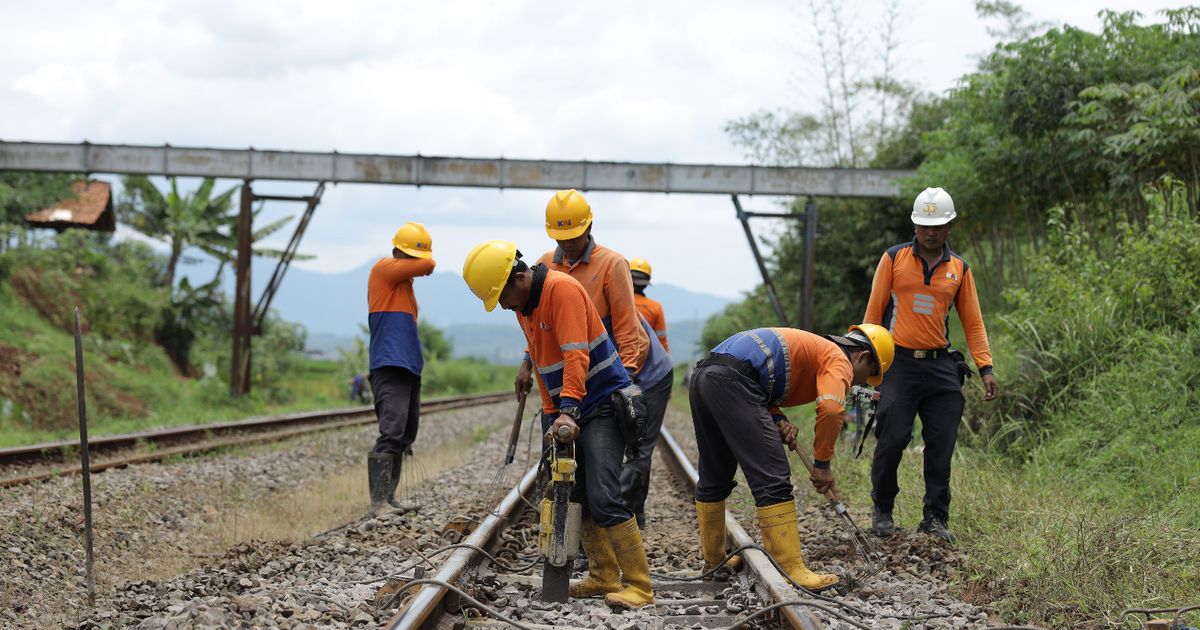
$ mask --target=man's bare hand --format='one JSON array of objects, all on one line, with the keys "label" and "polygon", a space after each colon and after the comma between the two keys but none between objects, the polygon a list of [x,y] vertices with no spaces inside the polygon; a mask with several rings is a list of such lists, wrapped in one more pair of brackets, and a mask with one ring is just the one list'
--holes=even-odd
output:
[{"label": "man's bare hand", "polygon": [[522,361],[517,375],[514,381],[515,392],[519,398],[523,394],[527,395],[531,391],[532,385],[531,364],[527,361]]},{"label": "man's bare hand", "polygon": [[[546,435],[545,441],[548,442],[554,440],[564,443],[568,443],[572,442],[578,438],[580,433],[580,429],[578,425],[571,416],[561,413],[551,426]],[[565,427],[566,430],[559,431]]]},{"label": "man's bare hand", "polygon": [[780,437],[783,443],[790,449],[794,451],[796,448],[796,440],[798,433],[797,427],[785,418],[781,420],[777,420],[776,425],[779,431]]},{"label": "man's bare hand", "polygon": [[983,398],[984,401],[989,401],[993,400],[998,396],[999,388],[998,382],[994,374],[986,374],[980,377],[985,388],[985,392]]},{"label": "man's bare hand", "polygon": [[824,494],[832,488],[834,483],[834,478],[830,468],[813,468],[810,476],[810,480],[814,487],[819,493]]}]

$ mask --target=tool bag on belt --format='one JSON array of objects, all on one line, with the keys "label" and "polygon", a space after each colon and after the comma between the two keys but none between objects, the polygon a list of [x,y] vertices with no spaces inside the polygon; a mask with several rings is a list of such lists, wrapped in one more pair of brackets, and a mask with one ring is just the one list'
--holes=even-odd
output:
[{"label": "tool bag on belt", "polygon": [[645,436],[647,420],[647,410],[642,390],[638,385],[631,385],[613,393],[611,399],[619,430],[625,443],[625,451],[627,456],[634,454],[640,446]]}]

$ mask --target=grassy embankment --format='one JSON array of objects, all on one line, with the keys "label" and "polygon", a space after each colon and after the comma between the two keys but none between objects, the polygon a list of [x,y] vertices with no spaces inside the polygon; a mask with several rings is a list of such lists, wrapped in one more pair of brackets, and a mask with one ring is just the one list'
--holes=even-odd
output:
[{"label": "grassy embankment", "polygon": [[[244,418],[249,416],[347,406],[349,375],[366,365],[308,360],[298,351],[303,338],[294,325],[272,318],[267,336],[257,338],[253,395],[235,399],[227,392],[228,334],[220,311],[201,323],[191,350],[191,374],[184,374],[155,341],[155,330],[171,301],[165,288],[154,285],[158,272],[155,256],[146,249],[126,243],[108,245],[71,233],[59,238],[57,247],[22,248],[0,254],[0,408],[0,447],[77,437],[73,339],[71,333],[71,306],[79,304],[83,315],[90,432],[94,435],[130,432],[150,428]],[[471,359],[434,359],[426,362],[423,393],[427,397],[508,389],[514,369]]]}]

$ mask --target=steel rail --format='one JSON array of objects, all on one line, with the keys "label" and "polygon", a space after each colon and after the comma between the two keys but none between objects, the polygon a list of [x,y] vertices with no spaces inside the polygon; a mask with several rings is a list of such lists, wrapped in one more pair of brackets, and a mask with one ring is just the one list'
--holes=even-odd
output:
[{"label": "steel rail", "polygon": [[[524,504],[524,496],[532,491],[537,476],[538,464],[534,463],[517,485],[512,488],[496,508],[464,542],[482,548],[488,544],[518,507]],[[388,622],[387,627],[393,629],[410,630],[420,628],[437,613],[448,591],[440,585],[425,585],[417,592],[407,606],[403,608]],[[465,571],[479,560],[480,554],[473,549],[462,548],[455,550],[433,579],[449,584],[459,579]]]},{"label": "steel rail", "polygon": [[[172,456],[213,450],[233,446],[275,441],[308,433],[371,423],[375,422],[372,406],[357,407],[251,418],[246,420],[199,425],[100,437],[89,440],[91,451],[130,449],[148,444],[156,446],[154,452],[137,454],[106,461],[94,460],[89,468],[93,472],[132,464],[159,460]],[[0,449],[0,465],[49,463],[56,455],[70,453],[79,446],[77,442],[64,441]],[[509,391],[431,399],[422,402],[422,412],[431,412],[504,401],[513,396]],[[83,470],[77,464],[38,473],[0,479],[0,487],[29,483],[67,474],[79,474]]]},{"label": "steel rail", "polygon": [[[742,557],[747,567],[758,577],[760,589],[764,590],[767,598],[774,602],[783,602],[797,599],[798,595],[784,575],[780,574],[765,554],[757,549],[748,549],[742,552]],[[661,430],[660,450],[670,455],[668,461],[694,491],[698,478],[698,472],[669,431],[664,426]],[[822,621],[807,611],[798,606],[786,606],[780,609],[781,614],[792,628],[804,630],[818,630],[826,627]],[[739,523],[733,514],[727,510],[726,515],[726,532],[735,547],[756,543]]]},{"label": "steel rail", "polygon": [[[413,630],[428,626],[433,618],[441,613],[440,608],[448,591],[442,586],[425,585],[416,596],[388,622],[387,627],[393,630]],[[780,574],[764,553],[756,549],[748,549],[741,554],[748,567],[756,575],[763,596],[773,602],[783,602],[796,599],[798,595],[784,575]],[[509,518],[512,512],[521,502],[521,497],[531,489],[538,473],[535,464],[508,494],[497,508],[465,542],[483,548],[499,530],[499,526]],[[660,441],[669,463],[681,479],[688,483],[693,490],[698,479],[698,473],[669,431],[663,426]],[[472,549],[458,549],[432,579],[449,584],[459,579],[467,569],[480,560],[480,554]],[[812,614],[796,605],[780,608],[781,614],[791,627],[802,630],[823,630],[826,626]],[[726,530],[736,547],[755,543],[731,513],[726,513]]]}]

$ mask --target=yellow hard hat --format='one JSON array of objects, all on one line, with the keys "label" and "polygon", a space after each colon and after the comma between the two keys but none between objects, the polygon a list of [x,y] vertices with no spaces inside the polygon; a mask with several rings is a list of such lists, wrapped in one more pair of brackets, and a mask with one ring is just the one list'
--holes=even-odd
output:
[{"label": "yellow hard hat", "polygon": [[647,259],[638,257],[629,260],[629,263],[631,271],[635,271],[643,273],[647,276],[651,276],[651,266]]},{"label": "yellow hard hat", "polygon": [[515,242],[500,240],[489,240],[475,246],[468,254],[464,263],[462,275],[468,286],[475,295],[484,302],[484,309],[489,312],[494,310],[510,275],[517,256],[517,248]]},{"label": "yellow hard hat", "polygon": [[867,382],[874,387],[878,387],[882,381],[884,375],[888,370],[893,362],[895,354],[895,346],[891,333],[885,328],[879,325],[863,323],[863,324],[850,326],[848,330],[852,333],[856,331],[865,336],[871,347],[872,352],[878,363],[879,371],[877,375],[868,377]]},{"label": "yellow hard hat", "polygon": [[431,258],[432,252],[431,236],[422,223],[408,222],[399,228],[393,237],[392,242],[394,247],[405,253],[418,258]]},{"label": "yellow hard hat", "polygon": [[546,232],[553,240],[567,240],[575,238],[583,234],[592,222],[592,214],[590,206],[581,193],[573,189],[557,191],[546,206]]}]

